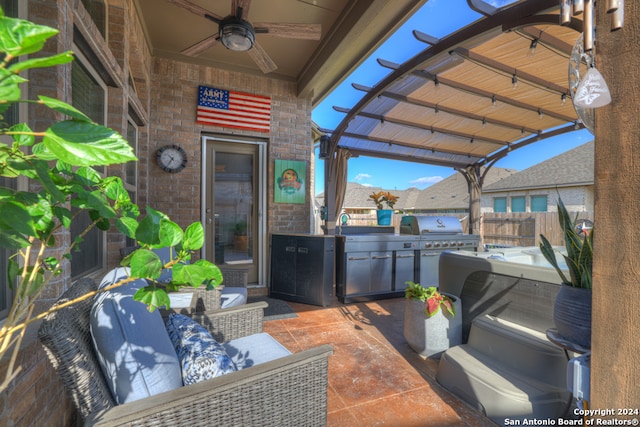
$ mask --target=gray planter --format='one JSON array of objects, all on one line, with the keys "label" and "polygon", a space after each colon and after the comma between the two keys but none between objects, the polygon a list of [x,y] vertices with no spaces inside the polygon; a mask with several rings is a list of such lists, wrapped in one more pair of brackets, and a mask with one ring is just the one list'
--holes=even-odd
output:
[{"label": "gray planter", "polygon": [[566,340],[585,348],[590,348],[591,342],[592,299],[592,290],[574,287],[569,285],[562,285],[555,301],[553,315],[554,321],[559,335]]},{"label": "gray planter", "polygon": [[461,344],[462,340],[462,317],[461,302],[459,298],[449,294],[445,294],[453,300],[456,311],[456,316],[452,317],[446,310],[441,310],[434,316],[428,319],[424,312],[425,302],[414,300],[406,300],[404,323],[404,336],[411,348],[422,356],[429,357],[440,357],[441,353],[450,347]]}]

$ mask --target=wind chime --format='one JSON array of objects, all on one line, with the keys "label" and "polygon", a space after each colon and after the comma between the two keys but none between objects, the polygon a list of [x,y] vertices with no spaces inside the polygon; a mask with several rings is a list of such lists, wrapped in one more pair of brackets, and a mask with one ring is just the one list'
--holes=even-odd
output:
[{"label": "wind chime", "polygon": [[[583,34],[575,45],[570,62],[570,83],[573,102],[577,112],[584,122],[583,114],[587,114],[586,110],[603,106],[611,103],[611,96],[605,80],[595,66],[593,49],[594,49],[595,28],[594,21],[594,6],[595,0],[560,0],[560,25],[569,25],[572,16],[583,15]],[[624,22],[624,0],[606,0],[606,10],[611,19],[611,31],[616,31],[622,29]],[[587,65],[588,69],[584,76],[580,76],[579,65],[583,60]]]}]

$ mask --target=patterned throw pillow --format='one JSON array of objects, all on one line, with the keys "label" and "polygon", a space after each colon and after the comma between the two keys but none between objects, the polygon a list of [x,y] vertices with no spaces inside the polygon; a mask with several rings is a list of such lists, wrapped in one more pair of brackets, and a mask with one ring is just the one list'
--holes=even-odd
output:
[{"label": "patterned throw pillow", "polygon": [[169,336],[175,348],[182,369],[183,385],[189,385],[228,373],[236,371],[237,367],[227,354],[223,346],[215,340],[205,328],[187,316],[175,313],[168,316],[166,323],[166,328]]}]

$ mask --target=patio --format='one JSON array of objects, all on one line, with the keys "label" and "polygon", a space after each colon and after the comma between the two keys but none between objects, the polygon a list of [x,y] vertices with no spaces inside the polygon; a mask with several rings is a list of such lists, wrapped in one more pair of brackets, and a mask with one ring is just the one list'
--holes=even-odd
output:
[{"label": "patio", "polygon": [[329,377],[328,426],[467,426],[471,427],[496,426],[493,422],[442,388],[434,379],[438,361],[431,359],[424,360],[408,346],[403,336],[404,298],[349,304],[336,303],[326,308],[289,302],[298,317],[280,320],[272,320],[264,322],[264,329],[294,353],[326,342],[334,347],[334,355],[329,358]]}]

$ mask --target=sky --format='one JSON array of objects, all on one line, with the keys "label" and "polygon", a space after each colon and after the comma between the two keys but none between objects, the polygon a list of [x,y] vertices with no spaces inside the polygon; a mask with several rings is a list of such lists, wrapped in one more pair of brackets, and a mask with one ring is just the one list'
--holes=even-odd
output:
[{"label": "sky", "polygon": [[[438,38],[442,38],[454,31],[481,18],[481,15],[469,9],[466,0],[430,0],[414,15],[369,58],[312,111],[312,119],[322,129],[335,129],[346,115],[333,110],[333,106],[352,108],[365,94],[352,88],[352,82],[372,87],[392,71],[378,65],[376,61],[379,58],[401,64],[428,46],[416,40],[412,34],[414,29]],[[348,165],[348,182],[355,182],[368,186],[402,190],[412,187],[423,189],[455,173],[452,168],[366,157],[350,158]],[[497,162],[494,167],[508,168],[520,171],[592,140],[593,136],[588,130],[584,129],[534,143],[520,149],[514,150],[507,156]],[[317,194],[324,190],[324,174],[323,161],[317,159],[315,181]],[[487,2],[497,7],[511,0],[493,0]]]}]

